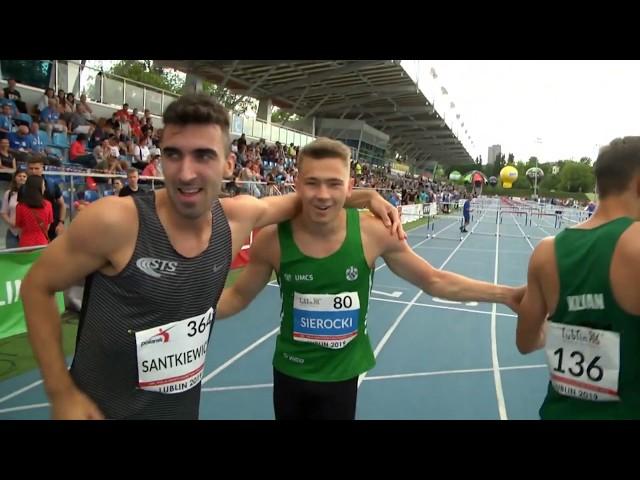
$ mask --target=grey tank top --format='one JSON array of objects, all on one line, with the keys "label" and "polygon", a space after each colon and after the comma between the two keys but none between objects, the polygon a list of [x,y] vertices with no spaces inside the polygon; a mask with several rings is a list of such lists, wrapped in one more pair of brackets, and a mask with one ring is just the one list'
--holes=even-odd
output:
[{"label": "grey tank top", "polygon": [[[158,217],[155,206],[155,193],[132,197],[138,212],[139,230],[134,253],[125,268],[115,276],[109,276],[96,272],[87,278],[76,343],[76,350],[70,373],[77,386],[95,401],[107,418],[116,419],[198,419],[201,382],[180,393],[162,393],[139,388],[138,346],[135,333],[201,315],[213,308],[214,319],[216,306],[223,289],[231,261],[231,230],[219,200],[215,200],[212,209],[213,220],[211,238],[205,251],[195,258],[186,258],[175,251]],[[205,355],[206,343],[198,354]],[[193,361],[193,353],[189,353],[189,361]]]}]

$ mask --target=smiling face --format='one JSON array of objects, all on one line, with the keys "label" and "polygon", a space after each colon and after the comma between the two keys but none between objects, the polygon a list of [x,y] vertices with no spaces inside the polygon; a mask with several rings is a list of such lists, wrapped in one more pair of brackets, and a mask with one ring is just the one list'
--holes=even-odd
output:
[{"label": "smiling face", "polygon": [[298,162],[299,168],[296,183],[296,190],[302,202],[302,214],[309,222],[327,224],[337,220],[346,201],[350,197],[352,190],[349,168],[350,150],[340,142],[327,139],[318,139],[305,147],[301,152]]},{"label": "smiling face", "polygon": [[181,215],[188,218],[196,219],[210,212],[212,202],[219,195],[223,178],[233,173],[234,156],[230,154],[225,155],[224,137],[219,125],[209,125],[189,125],[183,126],[167,125],[164,131],[161,147],[162,151],[162,164],[167,194],[173,208]]}]

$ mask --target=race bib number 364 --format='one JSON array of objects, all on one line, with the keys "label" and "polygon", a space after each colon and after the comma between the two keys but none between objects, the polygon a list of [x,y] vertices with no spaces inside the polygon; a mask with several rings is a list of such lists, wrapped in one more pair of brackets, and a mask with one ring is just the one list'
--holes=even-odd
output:
[{"label": "race bib number 364", "polygon": [[210,330],[215,310],[211,308],[204,314],[141,331],[136,332],[138,371],[138,387],[145,390],[171,394],[183,392],[192,388],[198,384],[202,378]]},{"label": "race bib number 364", "polygon": [[338,294],[300,294],[296,292],[294,296],[293,315],[293,336],[296,341],[312,343],[328,348],[335,349],[343,348],[357,336],[358,330],[360,307],[358,292],[345,292]]},{"label": "race bib number 364", "polygon": [[560,324],[549,322],[545,350],[552,384],[557,392],[563,395],[591,401],[619,401],[618,388],[620,353],[620,333],[570,325]]}]

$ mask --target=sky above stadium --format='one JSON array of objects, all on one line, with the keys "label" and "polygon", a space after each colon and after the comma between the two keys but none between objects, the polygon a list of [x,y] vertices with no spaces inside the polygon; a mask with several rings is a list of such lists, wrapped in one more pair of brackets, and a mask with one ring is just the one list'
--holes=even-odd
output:
[{"label": "sky above stadium", "polygon": [[[640,61],[468,61],[423,60],[402,62],[411,76],[417,75],[418,84],[429,100],[434,101],[438,111],[459,136],[473,157],[481,155],[486,164],[488,147],[499,143],[506,158],[511,151],[518,160],[526,160],[531,156],[536,156],[544,162],[588,156],[595,159],[599,147],[620,136],[640,135]],[[433,79],[433,68],[437,77]]]}]

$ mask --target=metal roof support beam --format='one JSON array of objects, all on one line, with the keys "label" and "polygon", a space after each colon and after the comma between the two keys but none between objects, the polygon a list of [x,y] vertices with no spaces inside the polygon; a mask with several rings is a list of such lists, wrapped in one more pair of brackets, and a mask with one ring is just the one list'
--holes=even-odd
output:
[{"label": "metal roof support beam", "polygon": [[313,107],[302,119],[306,119],[313,115],[322,105],[330,96],[330,94],[326,94],[324,98]]},{"label": "metal roof support beam", "polygon": [[[413,87],[405,85],[372,86],[371,87],[363,86],[335,87],[322,85],[320,88],[312,89],[311,91],[311,95],[320,95],[326,93],[330,93],[336,95],[342,95],[347,96],[351,94],[366,93],[397,93],[395,92],[410,93],[416,90]],[[289,97],[293,97],[293,95],[289,93]]]},{"label": "metal roof support beam", "polygon": [[225,76],[221,85],[222,88],[226,88],[225,87],[232,74],[239,62],[239,60],[234,60],[231,67],[229,71]]},{"label": "metal roof support beam", "polygon": [[[266,78],[273,73],[273,72],[277,67],[277,65],[273,65],[270,69],[261,76],[257,81],[252,84],[246,92],[243,92],[244,95],[249,96],[250,96],[259,85],[263,83]],[[235,107],[235,102],[234,105]]]},{"label": "metal roof support beam", "polygon": [[[364,68],[368,66],[383,63],[385,60],[375,60],[373,61],[359,61],[349,62],[344,65],[328,71],[319,72],[294,81],[275,89],[271,93],[271,95],[276,96],[288,94],[297,88],[315,83],[340,75]],[[295,61],[291,63],[295,65]]]}]

